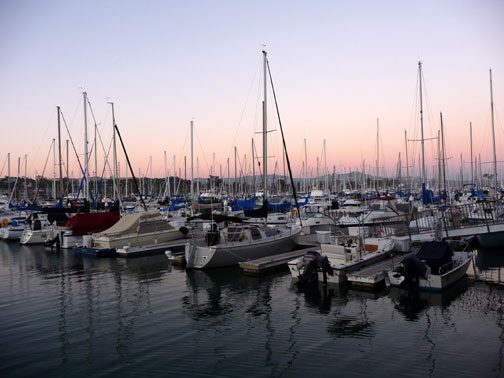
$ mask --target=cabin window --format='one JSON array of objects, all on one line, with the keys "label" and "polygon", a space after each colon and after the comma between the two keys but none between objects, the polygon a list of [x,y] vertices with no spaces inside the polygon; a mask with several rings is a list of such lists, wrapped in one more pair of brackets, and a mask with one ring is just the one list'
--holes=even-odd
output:
[{"label": "cabin window", "polygon": [[275,236],[278,232],[279,234],[279,230],[275,229],[267,229],[269,230],[265,230],[265,233],[267,237],[270,237]]},{"label": "cabin window", "polygon": [[262,238],[262,236],[259,230],[257,229],[251,229],[250,232],[251,232],[251,236],[253,240],[258,240]]}]

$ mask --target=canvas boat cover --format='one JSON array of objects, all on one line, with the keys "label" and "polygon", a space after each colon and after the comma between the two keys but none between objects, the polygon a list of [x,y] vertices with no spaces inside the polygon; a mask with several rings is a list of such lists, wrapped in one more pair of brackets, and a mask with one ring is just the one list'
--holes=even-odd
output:
[{"label": "canvas boat cover", "polygon": [[433,242],[426,242],[422,245],[421,249],[417,252],[416,257],[422,261],[424,261],[430,267],[433,274],[439,274],[439,268],[444,265],[450,263],[452,260],[452,250],[449,244],[446,242],[431,241]]},{"label": "canvas boat cover", "polygon": [[120,217],[118,213],[102,212],[97,213],[82,213],[74,215],[71,219],[64,223],[63,226],[72,228],[72,235],[77,236],[87,235],[105,230],[111,227],[118,222]]},{"label": "canvas boat cover", "polygon": [[122,234],[125,235],[137,232],[138,227],[140,223],[146,221],[161,220],[161,215],[159,211],[154,212],[147,212],[127,214],[122,217],[116,224],[102,232],[98,234],[92,235],[95,237],[118,235]]}]

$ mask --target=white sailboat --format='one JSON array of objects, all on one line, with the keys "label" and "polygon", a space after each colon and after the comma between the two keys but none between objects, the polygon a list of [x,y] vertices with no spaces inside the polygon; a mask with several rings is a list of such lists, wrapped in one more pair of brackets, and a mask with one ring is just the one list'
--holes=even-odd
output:
[{"label": "white sailboat", "polygon": [[[202,269],[236,265],[241,262],[290,251],[296,247],[301,228],[295,225],[253,225],[245,226],[238,224],[234,226],[228,226],[218,231],[214,222],[214,228],[203,241],[194,240],[185,246],[186,269]],[[264,195],[263,202],[267,201],[268,176],[267,163],[267,66],[267,53],[263,50],[264,80],[263,123],[263,155]]]}]

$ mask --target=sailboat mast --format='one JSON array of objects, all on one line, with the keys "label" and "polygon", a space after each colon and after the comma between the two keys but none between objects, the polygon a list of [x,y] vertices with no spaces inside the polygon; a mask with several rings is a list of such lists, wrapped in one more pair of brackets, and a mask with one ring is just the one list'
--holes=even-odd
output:
[{"label": "sailboat mast", "polygon": [[419,64],[419,83],[420,105],[420,112],[421,134],[421,138],[422,160],[422,184],[425,184],[426,180],[425,165],[424,144],[424,139],[423,118],[423,110],[422,89],[422,64],[419,60],[418,66]]},{"label": "sailboat mast", "polygon": [[268,186],[267,181],[267,172],[268,174],[267,165],[267,52],[263,50],[263,66],[264,86],[263,109],[263,172],[264,180],[263,178],[264,188],[264,194],[263,201],[267,201],[267,190]]},{"label": "sailboat mast", "polygon": [[84,113],[84,165],[85,163],[84,172],[84,192],[83,197],[87,200],[89,200],[89,193],[88,170],[88,146],[87,123],[87,93],[83,91]]},{"label": "sailboat mast", "polygon": [[255,195],[256,191],[256,186],[255,167],[255,161],[254,140],[252,137],[252,166],[253,184],[253,195]]},{"label": "sailboat mast", "polygon": [[194,200],[194,168],[193,149],[193,122],[191,119],[190,123],[191,141],[191,181],[190,186],[191,184],[190,192],[191,190],[191,201],[193,204]]},{"label": "sailboat mast", "polygon": [[376,169],[376,173],[375,188],[378,192],[379,173],[379,120],[377,117],[377,152]]},{"label": "sailboat mast", "polygon": [[407,136],[407,132],[405,129],[405,143],[406,161],[406,176],[409,180],[409,167],[408,150],[408,143]]},{"label": "sailboat mast", "polygon": [[490,85],[491,107],[491,116],[492,126],[493,148],[493,162],[495,193],[495,199],[497,199],[498,198],[497,193],[497,168],[496,147],[495,135],[494,120],[494,113],[493,94],[492,75],[492,71],[491,69],[489,70],[490,76]]},{"label": "sailboat mast", "polygon": [[61,107],[57,106],[58,130],[58,137],[59,157],[59,164],[60,184],[60,193],[62,197],[63,195],[64,187],[63,183],[62,164],[61,144],[60,122],[60,108]]},{"label": "sailboat mast", "polygon": [[[55,139],[52,140],[53,156],[53,173],[52,192],[52,198],[55,199],[56,199],[56,162],[55,143]],[[19,175],[19,167],[18,169],[18,177]]]},{"label": "sailboat mast", "polygon": [[471,163],[471,184],[474,184],[474,180],[473,159],[473,151],[472,134],[472,122],[470,122],[470,145]]}]

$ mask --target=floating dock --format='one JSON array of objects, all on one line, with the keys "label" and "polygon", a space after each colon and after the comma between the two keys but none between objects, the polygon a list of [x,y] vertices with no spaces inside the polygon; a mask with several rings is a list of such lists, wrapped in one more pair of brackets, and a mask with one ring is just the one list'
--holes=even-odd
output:
[{"label": "floating dock", "polygon": [[370,266],[364,268],[358,271],[347,274],[347,281],[355,288],[361,288],[367,290],[379,289],[385,285],[385,279],[387,276],[387,272],[393,268],[397,264],[401,261],[402,257],[400,254],[392,257],[388,258]]},{"label": "floating dock", "polygon": [[273,272],[274,271],[283,270],[287,268],[287,263],[292,260],[305,255],[309,251],[318,248],[315,246],[308,247],[302,246],[306,248],[304,248],[280,254],[265,257],[258,259],[242,262],[239,263],[240,268],[242,269],[244,274],[249,275],[253,275],[255,276]]}]

